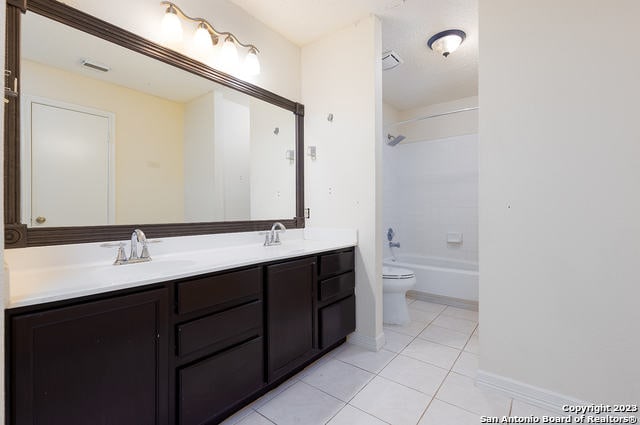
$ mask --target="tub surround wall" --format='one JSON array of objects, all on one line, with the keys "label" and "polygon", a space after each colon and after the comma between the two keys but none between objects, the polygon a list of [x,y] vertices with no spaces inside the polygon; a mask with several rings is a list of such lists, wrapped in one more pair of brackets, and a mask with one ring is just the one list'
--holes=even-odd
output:
[{"label": "tub surround wall", "polygon": [[[576,404],[575,399],[608,404],[637,403],[640,398],[640,340],[637,336],[640,320],[638,262],[640,233],[638,183],[640,179],[638,101],[640,97],[640,57],[634,42],[639,36],[640,1],[620,0],[613,5],[607,2],[497,0],[479,3],[479,17],[482,24],[480,74],[480,192],[481,312],[480,366],[482,380],[550,404]],[[567,49],[557,47],[559,39]]]},{"label": "tub surround wall", "polygon": [[[371,16],[302,48],[302,101],[305,105],[305,145],[317,147],[317,160],[312,160],[307,155],[305,165],[305,205],[311,209],[311,218],[306,222],[313,226],[357,227],[359,242],[356,253],[357,332],[352,341],[372,349],[380,349],[384,341],[382,330],[382,239],[378,230],[381,226],[381,176],[377,169],[381,159],[382,121],[381,80],[381,30],[378,18]],[[334,115],[333,122],[326,120],[330,112]]]},{"label": "tub surround wall", "polygon": [[[397,253],[427,257],[439,257],[474,262],[478,262],[478,178],[477,135],[464,135],[417,143],[401,143],[392,148],[385,144],[383,148],[384,158],[383,211],[384,231],[391,226],[396,232],[395,240],[401,243],[401,248],[393,250]],[[462,243],[447,243],[448,232],[462,233]],[[392,253],[385,242],[384,256],[389,257]]]}]

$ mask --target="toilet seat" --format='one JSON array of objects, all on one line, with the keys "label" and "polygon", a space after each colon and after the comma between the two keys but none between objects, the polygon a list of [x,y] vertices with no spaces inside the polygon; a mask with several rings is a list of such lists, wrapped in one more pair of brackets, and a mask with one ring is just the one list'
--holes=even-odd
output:
[{"label": "toilet seat", "polygon": [[391,267],[383,266],[383,279],[407,279],[415,277],[414,272],[408,269],[401,268],[395,267]]}]

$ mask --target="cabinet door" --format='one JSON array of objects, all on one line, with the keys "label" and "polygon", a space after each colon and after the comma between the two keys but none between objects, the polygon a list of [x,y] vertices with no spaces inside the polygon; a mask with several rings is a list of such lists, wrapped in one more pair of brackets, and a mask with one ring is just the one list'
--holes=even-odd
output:
[{"label": "cabinet door", "polygon": [[314,258],[267,266],[266,300],[267,305],[268,362],[269,382],[282,375],[304,362],[312,352],[314,348],[314,296],[316,284],[316,265]]},{"label": "cabinet door", "polygon": [[167,357],[168,353],[167,312],[167,289],[159,289],[14,317],[11,322],[11,424],[28,425],[147,424],[167,424]]}]

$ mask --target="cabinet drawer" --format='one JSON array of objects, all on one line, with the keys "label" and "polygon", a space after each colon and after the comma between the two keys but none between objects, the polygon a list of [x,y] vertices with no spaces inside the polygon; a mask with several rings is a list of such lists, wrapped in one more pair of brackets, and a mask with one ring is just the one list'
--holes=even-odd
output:
[{"label": "cabinet drawer", "polygon": [[241,341],[258,336],[262,333],[262,301],[254,302],[177,326],[178,355],[183,356],[209,346],[216,350],[221,350]]},{"label": "cabinet drawer", "polygon": [[178,376],[179,408],[178,416],[180,425],[197,425],[215,421],[223,413],[248,396],[262,387],[263,383],[263,338],[257,338],[239,346],[180,370]]},{"label": "cabinet drawer", "polygon": [[348,293],[354,289],[355,285],[355,275],[353,271],[320,282],[319,287],[319,300],[323,301],[339,295]]},{"label": "cabinet drawer", "polygon": [[320,347],[325,348],[338,341],[355,330],[355,297],[353,295],[345,299],[330,305],[320,310],[319,314],[320,332]]},{"label": "cabinet drawer", "polygon": [[350,271],[354,269],[354,254],[353,250],[320,256],[320,266],[319,268],[320,278],[322,278]]},{"label": "cabinet drawer", "polygon": [[262,275],[260,266],[251,269],[233,272],[180,282],[177,285],[177,310],[179,314],[183,314],[228,303],[237,299],[241,302],[261,298],[262,288]]}]

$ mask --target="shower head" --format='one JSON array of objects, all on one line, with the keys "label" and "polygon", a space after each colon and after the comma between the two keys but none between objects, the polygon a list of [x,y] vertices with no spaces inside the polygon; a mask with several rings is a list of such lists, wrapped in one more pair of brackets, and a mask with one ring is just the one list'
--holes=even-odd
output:
[{"label": "shower head", "polygon": [[396,145],[406,138],[406,137],[400,134],[397,136],[395,136],[395,137],[388,133],[387,140],[386,144],[392,147]]}]

